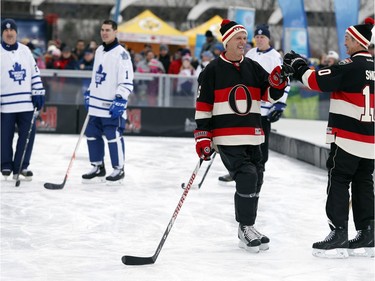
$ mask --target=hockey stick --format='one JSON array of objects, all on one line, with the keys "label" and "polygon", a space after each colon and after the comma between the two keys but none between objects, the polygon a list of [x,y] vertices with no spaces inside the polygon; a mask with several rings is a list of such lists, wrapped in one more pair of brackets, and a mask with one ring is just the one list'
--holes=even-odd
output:
[{"label": "hockey stick", "polygon": [[16,180],[15,187],[19,187],[20,185],[20,181],[19,177],[21,172],[27,148],[28,148],[28,146],[31,134],[37,115],[37,108],[35,107],[34,109],[33,116],[31,120],[30,126],[26,140],[25,146],[23,152],[20,163],[19,169],[15,180]]},{"label": "hockey stick", "polygon": [[72,156],[68,167],[63,181],[61,184],[45,183],[44,186],[47,189],[52,189],[54,190],[59,189],[63,189],[64,187],[70,172],[70,170],[75,159],[78,148],[82,139],[88,123],[89,119],[89,115],[87,114],[86,118],[82,127],[79,138],[76,145],[75,149]]},{"label": "hockey stick", "polygon": [[[199,184],[198,185],[198,189],[200,189],[205,179],[206,175],[207,175],[209,170],[210,170],[210,168],[213,163],[214,159],[216,155],[216,150],[212,155],[211,161],[210,162],[207,167],[205,172]],[[181,186],[184,190],[185,188],[185,183],[183,183],[182,182]]]},{"label": "hockey stick", "polygon": [[173,225],[182,206],[186,198],[194,180],[201,166],[203,159],[200,159],[193,172],[184,191],[170,220],[167,227],[157,248],[153,256],[149,257],[145,257],[131,256],[126,255],[122,257],[122,262],[126,265],[139,265],[154,264],[164,244]]}]

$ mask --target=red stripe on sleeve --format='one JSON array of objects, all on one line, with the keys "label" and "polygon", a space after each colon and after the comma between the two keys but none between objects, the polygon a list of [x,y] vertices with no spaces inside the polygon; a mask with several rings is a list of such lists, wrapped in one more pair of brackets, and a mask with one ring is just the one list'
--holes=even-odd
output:
[{"label": "red stripe on sleeve", "polygon": [[316,75],[315,71],[311,71],[311,72],[308,77],[307,82],[308,80],[308,85],[310,88],[310,89],[314,90],[321,91],[321,90],[318,84],[316,79]]}]

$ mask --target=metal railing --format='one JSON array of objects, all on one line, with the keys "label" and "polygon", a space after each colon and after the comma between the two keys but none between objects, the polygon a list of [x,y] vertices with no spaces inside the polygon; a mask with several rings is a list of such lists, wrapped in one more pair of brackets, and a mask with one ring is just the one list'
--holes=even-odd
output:
[{"label": "metal railing", "polygon": [[[133,94],[129,96],[128,106],[179,107],[194,108],[196,95],[197,83],[197,77],[189,77],[176,75],[166,74],[135,73],[134,82],[134,89]],[[46,103],[55,104],[67,104],[76,105],[83,104],[83,95],[90,83],[92,71],[72,70],[42,69],[41,74],[44,85],[46,89]]]}]

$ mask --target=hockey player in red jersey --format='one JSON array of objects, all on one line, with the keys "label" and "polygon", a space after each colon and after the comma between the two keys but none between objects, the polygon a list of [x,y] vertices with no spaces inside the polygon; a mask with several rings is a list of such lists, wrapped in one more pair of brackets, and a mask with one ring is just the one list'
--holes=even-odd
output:
[{"label": "hockey player in red jersey", "polygon": [[[346,30],[345,39],[345,46],[350,57],[342,60],[338,64],[315,71],[311,70],[301,56],[293,52],[286,54],[283,61],[294,69],[294,77],[311,89],[324,92],[331,92],[329,116],[327,131],[327,143],[331,143],[331,150],[327,161],[328,179],[326,211],[331,231],[325,240],[313,244],[313,255],[320,257],[335,257],[344,258],[350,255],[364,255],[374,257],[374,183],[373,179],[375,152],[374,129],[374,82],[375,78],[374,61],[367,49],[370,44],[374,20],[368,17],[364,24],[351,26]],[[353,240],[348,240],[348,224],[350,195],[349,191],[350,185],[354,224],[358,234]]]},{"label": "hockey player in red jersey", "polygon": [[225,51],[217,58],[210,62],[199,76],[198,81],[199,86],[196,104],[196,111],[195,118],[197,127],[194,133],[196,141],[196,150],[199,157],[208,160],[210,156],[211,149],[215,146],[219,152],[223,163],[236,183],[236,190],[234,198],[236,219],[239,223],[238,236],[240,241],[239,246],[251,252],[257,252],[268,249],[269,238],[258,231],[254,226],[257,215],[259,196],[263,174],[261,162],[261,155],[260,144],[264,142],[264,134],[261,122],[260,105],[262,98],[272,102],[282,97],[288,80],[281,75],[281,66],[276,67],[270,74],[256,62],[243,56],[247,40],[247,32],[245,28],[233,21],[223,20],[220,30]]}]

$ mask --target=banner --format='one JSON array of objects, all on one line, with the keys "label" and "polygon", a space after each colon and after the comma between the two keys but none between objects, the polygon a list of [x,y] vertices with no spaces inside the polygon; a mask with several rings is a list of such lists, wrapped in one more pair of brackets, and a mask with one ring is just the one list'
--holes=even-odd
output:
[{"label": "banner", "polygon": [[248,33],[248,39],[249,43],[252,40],[254,32],[255,13],[255,9],[251,8],[235,7],[229,7],[228,10],[228,19],[232,20],[244,26],[246,29]]},{"label": "banner", "polygon": [[359,0],[335,0],[334,2],[335,10],[336,24],[338,40],[339,54],[341,60],[347,57],[346,50],[344,43],[345,39],[345,32],[348,27],[354,25],[358,24],[359,4]]},{"label": "banner", "polygon": [[293,50],[307,57],[310,57],[309,41],[308,36],[307,23],[303,0],[279,0],[279,5],[282,11],[283,17],[283,48],[284,52],[288,52],[291,50]]}]

